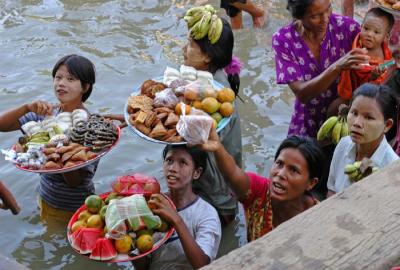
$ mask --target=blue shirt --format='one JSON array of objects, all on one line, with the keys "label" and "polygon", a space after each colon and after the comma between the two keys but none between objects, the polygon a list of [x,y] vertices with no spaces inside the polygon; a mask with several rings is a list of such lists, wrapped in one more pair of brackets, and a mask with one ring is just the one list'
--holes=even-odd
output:
[{"label": "blue shirt", "polygon": [[[70,187],[64,179],[63,174],[40,174],[41,179],[39,185],[38,191],[40,196],[46,203],[55,208],[68,211],[75,211],[83,204],[87,196],[94,194],[95,190],[92,180],[96,171],[99,161],[97,161],[80,169],[87,171],[87,176],[82,181],[80,185],[76,187]],[[21,126],[30,121],[42,121],[44,117],[31,112],[29,112],[19,119]]]}]

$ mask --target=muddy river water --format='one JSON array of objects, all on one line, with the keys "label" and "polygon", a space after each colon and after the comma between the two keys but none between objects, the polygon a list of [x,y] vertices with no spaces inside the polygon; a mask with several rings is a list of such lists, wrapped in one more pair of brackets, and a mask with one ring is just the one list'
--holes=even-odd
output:
[{"label": "muddy river water", "polygon": [[[97,69],[97,82],[87,105],[90,111],[104,113],[120,113],[130,93],[146,79],[160,76],[168,65],[178,67],[182,61],[181,51],[186,39],[186,26],[182,18],[186,9],[194,4],[194,0],[139,0],[135,1],[121,0],[90,0],[86,1],[70,0],[0,0],[0,111],[37,99],[55,102],[52,86],[51,70],[56,61],[62,56],[73,53],[82,54],[94,62]],[[244,30],[235,31],[235,54],[240,57],[244,65],[241,75],[241,96],[244,101],[237,104],[242,119],[243,151],[245,169],[266,175],[272,162],[274,152],[286,134],[292,108],[293,96],[287,86],[276,86],[271,37],[275,30],[289,21],[289,14],[285,11],[286,0],[269,0],[264,4],[269,11],[269,22],[263,29],[253,30],[250,16],[244,15]],[[113,264],[97,263],[77,255],[70,247],[66,239],[65,226],[41,223],[36,201],[37,195],[36,188],[39,181],[38,175],[18,170],[0,157],[0,177],[14,194],[23,211],[16,217],[5,211],[0,211],[0,253],[12,258],[32,269],[131,269],[129,263]],[[94,179],[97,193],[107,192],[116,176],[136,172],[155,175],[162,183],[161,170],[161,146],[140,139],[128,129],[124,129],[120,143],[101,161]],[[224,230],[220,255],[246,243],[243,216],[239,214],[236,222]],[[0,149],[13,145],[20,132],[0,133]],[[207,1],[215,6],[219,6],[219,0]]]}]

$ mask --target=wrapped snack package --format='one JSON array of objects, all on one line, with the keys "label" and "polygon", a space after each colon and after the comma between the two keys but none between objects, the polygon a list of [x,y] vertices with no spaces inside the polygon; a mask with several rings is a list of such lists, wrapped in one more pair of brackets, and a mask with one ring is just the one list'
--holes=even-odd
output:
[{"label": "wrapped snack package", "polygon": [[180,118],[179,122],[177,124],[176,128],[179,135],[183,137],[188,144],[197,145],[206,143],[209,137],[210,132],[213,124],[213,119],[207,114],[201,111],[192,108],[190,115],[185,115],[185,110],[183,106],[182,110],[183,114]]},{"label": "wrapped snack package", "polygon": [[198,79],[184,86],[184,95],[185,99],[191,101],[198,100],[202,100],[206,97],[212,97],[216,98],[217,96],[217,92],[214,88],[212,84],[212,80],[204,79]]},{"label": "wrapped snack package", "polygon": [[167,107],[172,109],[175,108],[176,104],[179,103],[179,100],[175,93],[173,92],[171,88],[166,88],[166,89],[157,93],[156,94],[155,96],[153,105],[156,107]]},{"label": "wrapped snack package", "polygon": [[161,225],[161,219],[157,216],[153,214],[149,208],[145,199],[143,195],[136,194],[131,196],[123,198],[119,200],[111,200],[107,208],[105,216],[105,221],[109,232],[108,233],[111,238],[117,239],[126,234],[126,230],[125,221],[127,221],[134,231],[145,229],[153,229]]}]

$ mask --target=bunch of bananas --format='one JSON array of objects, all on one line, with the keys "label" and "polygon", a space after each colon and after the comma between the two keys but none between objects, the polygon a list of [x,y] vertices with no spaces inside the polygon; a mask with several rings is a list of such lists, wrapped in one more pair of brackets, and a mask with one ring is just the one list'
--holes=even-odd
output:
[{"label": "bunch of bananas", "polygon": [[338,144],[341,138],[349,135],[349,131],[348,127],[347,120],[348,107],[342,104],[339,108],[339,116],[333,116],[327,119],[322,125],[319,130],[317,134],[317,141],[323,141],[329,138],[333,144]]},{"label": "bunch of bananas", "polygon": [[223,29],[223,25],[222,21],[218,16],[216,10],[210,5],[203,6],[193,7],[189,9],[184,17],[185,22],[186,21],[192,37],[196,40],[203,39],[206,35],[211,43],[211,44],[215,44],[219,39],[221,35]]},{"label": "bunch of bananas", "polygon": [[33,143],[46,144],[50,139],[49,133],[47,132],[39,132],[32,135],[27,138],[28,143]]},{"label": "bunch of bananas", "polygon": [[344,170],[345,174],[347,174],[350,181],[353,182],[357,182],[373,173],[374,172],[378,170],[378,168],[373,166],[372,162],[369,158],[365,158],[361,161],[357,161],[352,164],[349,164],[345,166]]}]

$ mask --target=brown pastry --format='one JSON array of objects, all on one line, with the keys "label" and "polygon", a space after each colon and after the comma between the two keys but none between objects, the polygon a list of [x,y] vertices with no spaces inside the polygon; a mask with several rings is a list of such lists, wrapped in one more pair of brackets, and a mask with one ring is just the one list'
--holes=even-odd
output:
[{"label": "brown pastry", "polygon": [[54,147],[50,148],[45,148],[43,149],[43,153],[46,155],[50,155],[56,152],[56,148]]},{"label": "brown pastry", "polygon": [[45,170],[50,170],[61,169],[62,167],[61,165],[53,161],[47,161],[49,162],[45,163],[43,167],[41,168]]},{"label": "brown pastry", "polygon": [[145,81],[144,81],[141,87],[141,95],[151,96],[152,87],[151,89],[151,87],[156,84],[157,84],[157,82],[150,79]]},{"label": "brown pastry", "polygon": [[181,142],[182,140],[181,136],[177,135],[175,136],[173,136],[169,138],[166,140],[164,141],[169,142]]},{"label": "brown pastry", "polygon": [[156,94],[157,93],[167,88],[167,86],[162,83],[157,83],[151,86],[151,96],[149,97],[154,98]]},{"label": "brown pastry", "polygon": [[157,107],[159,108],[155,108],[154,111],[158,113],[168,113],[173,112],[173,110],[167,107]]},{"label": "brown pastry", "polygon": [[83,161],[69,161],[65,163],[63,167],[63,168],[67,168],[73,166],[83,163]]},{"label": "brown pastry", "polygon": [[163,124],[160,122],[155,126],[149,135],[150,137],[155,138],[160,138],[166,135],[167,133],[167,131]]},{"label": "brown pastry", "polygon": [[134,125],[136,129],[137,129],[141,132],[146,135],[149,135],[151,131],[151,129],[147,127],[143,124],[138,123],[134,123],[136,124]]},{"label": "brown pastry", "polygon": [[149,113],[145,112],[141,110],[137,116],[135,120],[135,122],[139,123],[144,124],[145,121]]},{"label": "brown pastry", "polygon": [[130,96],[128,100],[128,103],[131,108],[135,111],[140,110],[145,111],[149,111],[153,109],[153,99],[152,99],[149,97],[144,95],[141,95],[137,96]]},{"label": "brown pastry", "polygon": [[82,150],[72,156],[71,157],[69,160],[70,161],[81,161],[86,162],[88,160],[87,155],[85,150]]},{"label": "brown pastry", "polygon": [[157,113],[155,112],[150,112],[147,116],[144,123],[146,127],[150,127],[149,128],[153,126],[153,124],[157,118]]},{"label": "brown pastry", "polygon": [[97,157],[97,154],[91,151],[89,151],[85,154],[87,154],[87,159],[89,160],[93,159]]},{"label": "brown pastry", "polygon": [[162,137],[161,140],[164,141],[168,140],[171,137],[175,136],[177,133],[176,129],[169,129],[168,131],[167,129],[167,134]]},{"label": "brown pastry", "polygon": [[47,155],[47,161],[52,161],[57,162],[59,161],[61,157],[60,154],[56,153],[52,153],[54,154]]},{"label": "brown pastry", "polygon": [[87,149],[87,147],[81,146],[76,148],[75,148],[70,151],[63,154],[61,158],[61,162],[64,163],[70,159],[71,157],[77,153],[82,150]]},{"label": "brown pastry", "polygon": [[64,146],[57,148],[56,148],[55,152],[61,154],[63,154],[74,149],[76,147],[72,145],[67,145],[69,146]]},{"label": "brown pastry", "polygon": [[175,113],[171,112],[172,113],[169,113],[167,118],[164,123],[165,126],[170,126],[175,125],[177,124],[179,120],[179,115],[178,117]]}]

